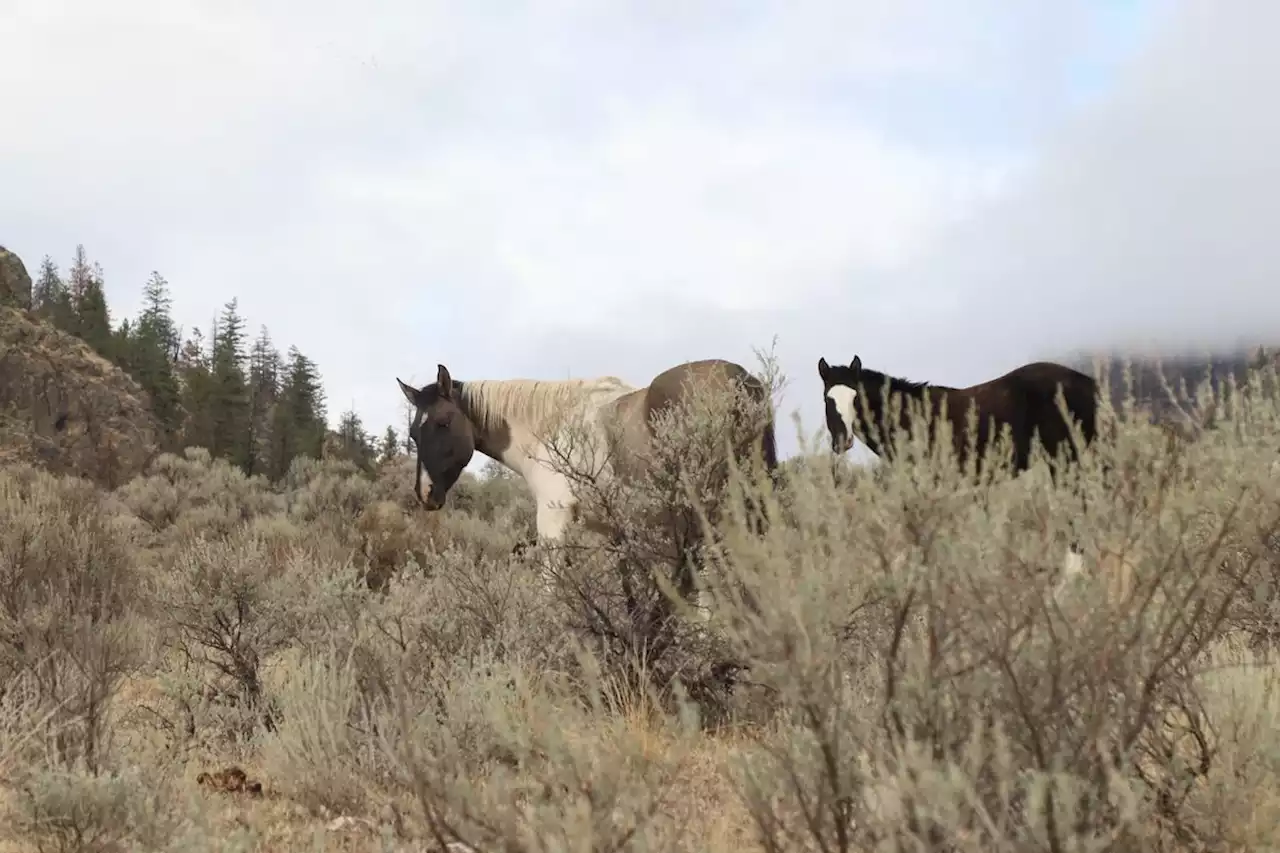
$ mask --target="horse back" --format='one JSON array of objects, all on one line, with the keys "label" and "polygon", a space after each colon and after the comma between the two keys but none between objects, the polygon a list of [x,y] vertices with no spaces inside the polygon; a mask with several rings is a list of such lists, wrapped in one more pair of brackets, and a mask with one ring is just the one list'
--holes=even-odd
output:
[{"label": "horse back", "polygon": [[[765,390],[761,381],[740,365],[722,359],[707,359],[684,363],[668,369],[657,375],[649,385],[620,397],[613,405],[613,453],[615,464],[625,471],[633,467],[632,463],[645,455],[654,436],[657,418],[662,413],[689,401],[696,394],[715,388],[728,389],[732,383],[740,383],[757,400],[765,398]],[[767,456],[771,465],[776,465],[776,451],[773,446],[772,423],[770,423],[765,438]]]},{"label": "horse back", "polygon": [[730,383],[741,383],[754,395],[763,395],[763,387],[759,380],[738,364],[720,359],[707,359],[688,362],[668,369],[657,375],[646,389],[645,404],[648,417],[673,405],[678,405],[704,388],[728,388]]}]

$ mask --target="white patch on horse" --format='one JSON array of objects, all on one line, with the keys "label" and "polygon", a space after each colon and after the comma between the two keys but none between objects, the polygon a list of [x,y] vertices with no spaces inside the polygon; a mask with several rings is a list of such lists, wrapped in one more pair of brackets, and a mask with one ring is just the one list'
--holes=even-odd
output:
[{"label": "white patch on horse", "polygon": [[[560,541],[575,517],[578,500],[569,477],[557,468],[563,464],[557,453],[568,451],[570,467],[592,471],[599,469],[605,451],[599,414],[603,407],[635,389],[616,377],[601,377],[594,379],[555,381],[529,380],[480,380],[464,383],[462,393],[464,405],[478,430],[485,435],[506,428],[510,438],[509,446],[502,453],[500,461],[523,477],[533,494],[536,507],[536,526],[539,538]],[[589,428],[594,446],[584,448],[565,441],[566,446],[556,447],[557,439],[563,439],[567,430],[579,423]]]},{"label": "white patch on horse", "polygon": [[836,385],[829,390],[826,396],[833,401],[837,412],[843,423],[847,432],[852,436],[854,428],[854,402],[857,397],[857,391],[849,386],[841,385]]},{"label": "white patch on horse", "polygon": [[423,491],[425,495],[433,484],[432,478],[426,467],[419,461],[418,463]]}]

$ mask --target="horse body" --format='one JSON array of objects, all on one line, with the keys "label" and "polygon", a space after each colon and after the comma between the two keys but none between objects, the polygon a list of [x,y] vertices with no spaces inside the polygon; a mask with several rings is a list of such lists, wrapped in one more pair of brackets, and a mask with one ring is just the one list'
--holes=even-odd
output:
[{"label": "horse body", "polygon": [[963,465],[969,452],[968,417],[976,407],[977,419],[974,449],[978,468],[1000,428],[1010,428],[1014,471],[1020,474],[1030,467],[1032,443],[1037,436],[1052,458],[1065,447],[1075,462],[1081,449],[1075,446],[1070,429],[1057,404],[1057,393],[1061,388],[1069,416],[1078,421],[1087,447],[1097,436],[1098,387],[1094,379],[1078,371],[1048,361],[1023,365],[992,380],[962,388],[910,381],[863,368],[859,357],[848,365],[830,366],[823,357],[819,362],[833,452],[847,452],[855,435],[878,457],[892,456],[893,450],[883,442],[894,426],[909,430],[912,416],[909,406],[902,405],[896,424],[891,423],[890,406],[886,393],[925,403],[933,425],[944,413],[951,425],[955,458]]},{"label": "horse body", "polygon": [[[969,451],[968,417],[976,407],[975,474],[980,468],[999,429],[1010,428],[1014,471],[1017,476],[1030,468],[1033,440],[1038,437],[1051,458],[1050,476],[1056,480],[1056,463],[1060,449],[1067,447],[1072,462],[1078,462],[1082,448],[1077,448],[1056,398],[1061,388],[1068,415],[1079,422],[1086,447],[1097,437],[1099,393],[1096,381],[1083,373],[1052,362],[1029,363],[989,381],[962,388],[915,382],[864,369],[858,356],[848,365],[831,366],[821,357],[817,366],[823,382],[828,427],[834,453],[847,452],[855,435],[877,456],[892,459],[893,448],[881,443],[892,431],[889,397],[896,395],[925,403],[930,415],[929,441],[936,440],[936,420],[944,413],[951,426],[956,463],[965,465]],[[1064,577],[1080,574],[1082,562],[1078,542],[1070,541],[1063,565]],[[912,416],[909,405],[902,405],[896,426],[910,430]]]},{"label": "horse body", "polygon": [[[700,383],[728,380],[740,382],[759,400],[765,393],[761,383],[737,363],[714,359],[683,363],[660,373],[648,385],[638,389],[613,376],[582,380],[506,380],[454,381],[444,365],[438,365],[437,382],[419,389],[397,380],[416,412],[409,432],[419,452],[415,493],[428,510],[441,509],[448,491],[477,450],[520,474],[534,495],[538,538],[560,540],[576,518],[578,501],[571,479],[556,465],[557,440],[565,435],[565,427],[585,426],[592,435],[586,446],[570,441],[568,461],[576,468],[607,476],[642,477],[657,414],[688,399]],[[758,437],[766,466],[772,473],[777,463],[772,418]],[[425,479],[429,492],[424,498],[420,484]]]}]

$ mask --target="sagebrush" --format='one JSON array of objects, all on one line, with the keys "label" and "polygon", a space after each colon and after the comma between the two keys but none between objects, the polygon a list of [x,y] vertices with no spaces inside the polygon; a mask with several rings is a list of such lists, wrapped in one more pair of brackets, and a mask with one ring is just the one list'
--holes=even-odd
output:
[{"label": "sagebrush", "polygon": [[[1018,479],[994,466],[979,480],[962,475],[920,424],[896,464],[858,470],[811,447],[783,467],[777,482],[727,460],[726,411],[744,400],[710,396],[664,420],[647,482],[623,483],[575,472],[590,525],[556,546],[531,546],[533,509],[523,482],[499,470],[461,480],[444,512],[422,513],[412,497],[413,461],[396,457],[369,477],[351,462],[298,459],[277,483],[246,475],[200,448],[158,457],[145,474],[111,492],[20,464],[0,468],[0,832],[19,849],[319,849],[686,850],[1237,850],[1273,846],[1280,821],[1280,702],[1272,656],[1280,575],[1280,408],[1269,372],[1202,404],[1200,427],[1174,433],[1122,411],[1082,463],[1054,484],[1042,459]],[[244,769],[235,786],[211,786],[230,765]],[[762,374],[775,391],[782,381],[767,356]],[[1072,540],[1084,551],[1078,567],[1063,559]]]}]

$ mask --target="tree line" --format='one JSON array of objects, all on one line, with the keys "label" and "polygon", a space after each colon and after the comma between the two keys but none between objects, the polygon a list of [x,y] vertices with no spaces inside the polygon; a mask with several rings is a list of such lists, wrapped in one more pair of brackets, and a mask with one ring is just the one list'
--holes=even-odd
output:
[{"label": "tree line", "polygon": [[228,460],[249,474],[279,480],[298,456],[339,455],[367,470],[404,449],[393,427],[388,426],[380,442],[374,441],[354,409],[341,413],[336,430],[329,430],[326,399],[317,364],[293,345],[282,355],[264,325],[252,340],[235,298],[226,303],[206,334],[194,326],[186,336],[173,319],[169,283],[155,271],[143,286],[143,303],[138,315],[113,324],[100,264],[91,263],[82,244],[77,246],[65,278],[50,255],[43,258],[32,288],[32,311],[39,317],[86,342],[96,352],[131,375],[149,395],[151,409],[161,427],[161,448],[173,452],[189,446],[204,446],[214,457]]}]

